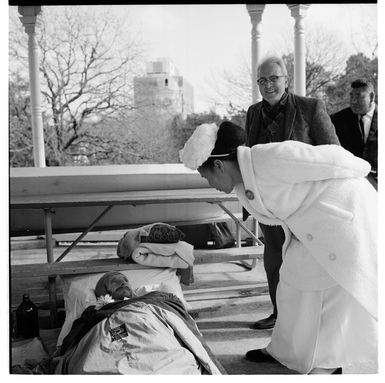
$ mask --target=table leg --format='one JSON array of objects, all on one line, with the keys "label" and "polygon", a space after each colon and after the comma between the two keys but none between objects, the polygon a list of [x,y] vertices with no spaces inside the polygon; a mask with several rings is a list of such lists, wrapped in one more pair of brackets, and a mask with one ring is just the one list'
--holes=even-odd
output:
[{"label": "table leg", "polygon": [[257,242],[255,238],[258,238],[258,223],[256,219],[256,218],[253,217],[252,220],[252,230],[255,236],[256,237],[253,237],[253,245],[256,245],[257,243]]},{"label": "table leg", "polygon": [[236,223],[236,244],[238,248],[241,247],[241,232],[240,227],[238,223]]},{"label": "table leg", "polygon": [[[257,221],[254,217],[253,220],[253,225],[252,232],[232,214],[230,210],[225,207],[222,203],[218,203],[216,204],[220,207],[233,219],[236,224],[237,243],[237,247],[241,247],[241,239],[240,228],[244,229],[251,236],[253,240],[253,244],[254,246],[258,244],[259,246],[263,245],[261,241],[259,240],[258,235],[258,225]],[[253,259],[251,263],[252,264],[250,264],[244,260],[240,261],[241,265],[249,269],[253,269],[256,265],[256,259]]]},{"label": "table leg", "polygon": [[253,238],[254,238],[257,244],[259,245],[263,245],[263,243],[258,239],[254,233],[250,230],[241,222],[232,214],[230,210],[225,207],[222,203],[215,203],[224,210],[234,221]]},{"label": "table leg", "polygon": [[62,254],[57,258],[55,262],[60,262],[80,241],[83,238],[91,231],[99,220],[103,217],[112,209],[113,205],[111,205],[106,207],[98,217],[89,225],[87,229],[83,231],[83,232]]},{"label": "table leg", "polygon": [[[48,263],[53,263],[54,261],[53,249],[52,226],[52,212],[49,208],[44,210],[45,235],[46,244],[47,260]],[[50,307],[50,322],[51,328],[57,327],[57,307],[56,284],[56,277],[48,277],[48,284]]]}]

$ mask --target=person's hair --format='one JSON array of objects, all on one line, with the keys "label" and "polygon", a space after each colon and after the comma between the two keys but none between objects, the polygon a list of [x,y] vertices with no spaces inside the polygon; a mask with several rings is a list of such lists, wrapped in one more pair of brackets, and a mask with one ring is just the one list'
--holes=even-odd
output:
[{"label": "person's hair", "polygon": [[245,144],[246,140],[246,134],[244,129],[240,126],[235,124],[230,121],[223,121],[220,125],[217,133],[217,137],[214,148],[211,153],[210,157],[199,167],[202,168],[211,168],[213,165],[215,159],[228,160],[233,161],[237,161],[237,147]]},{"label": "person's hair", "polygon": [[282,58],[281,58],[277,56],[269,56],[265,58],[259,63],[259,64],[257,68],[257,76],[259,79],[261,67],[268,63],[273,63],[277,65],[281,68],[283,75],[288,76],[288,74],[286,66]]},{"label": "person's hair", "polygon": [[371,82],[364,79],[357,79],[351,83],[351,88],[354,89],[362,89],[369,92],[373,92],[374,94],[374,88],[372,83]]}]

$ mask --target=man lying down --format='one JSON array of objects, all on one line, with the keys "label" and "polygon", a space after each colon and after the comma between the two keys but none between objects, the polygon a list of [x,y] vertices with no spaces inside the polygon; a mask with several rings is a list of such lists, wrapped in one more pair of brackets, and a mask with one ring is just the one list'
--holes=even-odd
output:
[{"label": "man lying down", "polygon": [[114,271],[103,275],[97,283],[95,290],[98,304],[86,308],[80,318],[75,321],[70,332],[63,341],[59,362],[55,370],[55,374],[221,374],[211,356],[211,352],[207,347],[195,323],[178,298],[169,292],[154,291],[135,299],[126,276]]}]

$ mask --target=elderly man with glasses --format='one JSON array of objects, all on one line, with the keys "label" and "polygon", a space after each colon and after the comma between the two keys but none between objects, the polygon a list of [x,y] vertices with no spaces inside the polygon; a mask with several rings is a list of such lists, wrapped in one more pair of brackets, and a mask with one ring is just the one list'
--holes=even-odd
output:
[{"label": "elderly man with glasses", "polygon": [[[247,145],[251,147],[256,144],[260,144],[290,140],[299,141],[313,145],[330,144],[339,145],[339,141],[330,118],[322,101],[314,98],[299,96],[288,92],[288,76],[285,64],[280,57],[269,57],[261,62],[257,70],[258,84],[263,100],[250,106],[247,112],[246,121]],[[264,253],[264,267],[266,272],[270,296],[274,310],[270,316],[255,323],[254,329],[273,329],[278,314],[276,302],[276,292],[279,279],[279,270],[282,263],[282,246],[284,242],[284,232],[280,226],[268,226],[260,224],[264,237],[265,248]],[[244,211],[244,219],[248,217],[248,212]]]}]

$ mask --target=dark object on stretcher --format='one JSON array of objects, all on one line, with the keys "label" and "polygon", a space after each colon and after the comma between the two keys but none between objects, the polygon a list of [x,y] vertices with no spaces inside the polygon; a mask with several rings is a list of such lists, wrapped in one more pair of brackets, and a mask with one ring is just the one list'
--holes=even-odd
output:
[{"label": "dark object on stretcher", "polygon": [[195,249],[208,249],[212,248],[219,249],[233,247],[235,244],[235,240],[226,222],[216,222],[214,223],[203,224],[193,225],[187,225],[183,226],[183,231],[186,236],[185,241],[193,245]]},{"label": "dark object on stretcher", "polygon": [[141,242],[156,243],[176,243],[181,240],[184,240],[186,236],[182,231],[174,226],[166,224],[156,224],[152,226],[148,235],[149,236],[141,236]]}]

